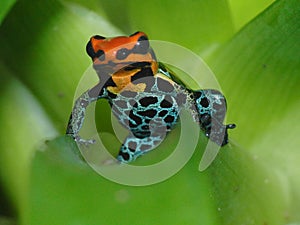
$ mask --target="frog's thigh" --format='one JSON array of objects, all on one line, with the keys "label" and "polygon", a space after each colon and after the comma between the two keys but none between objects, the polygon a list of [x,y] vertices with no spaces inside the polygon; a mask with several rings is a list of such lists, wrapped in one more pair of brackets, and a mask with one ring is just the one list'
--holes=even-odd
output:
[{"label": "frog's thigh", "polygon": [[117,158],[120,162],[124,162],[126,163],[130,162],[134,160],[138,157],[152,150],[159,145],[159,144],[163,139],[164,135],[160,135],[158,134],[156,135],[152,135],[148,137],[142,138],[138,138],[133,135],[129,135],[125,140],[123,144],[117,157]]},{"label": "frog's thigh", "polygon": [[217,90],[209,89],[206,90],[194,91],[194,96],[197,108],[200,115],[200,116],[209,114],[211,116],[215,118],[218,122],[222,123],[225,117],[226,111],[226,102],[225,98],[222,93]]}]

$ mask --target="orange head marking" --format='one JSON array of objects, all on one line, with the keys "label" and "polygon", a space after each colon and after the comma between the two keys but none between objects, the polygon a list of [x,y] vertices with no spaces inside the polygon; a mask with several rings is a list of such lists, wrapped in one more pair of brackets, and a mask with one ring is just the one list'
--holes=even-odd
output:
[{"label": "orange head marking", "polygon": [[126,66],[133,65],[140,62],[150,62],[154,75],[157,71],[157,64],[156,60],[155,55],[149,44],[148,38],[146,34],[142,32],[137,32],[129,36],[120,36],[112,38],[107,38],[97,35],[91,37],[86,47],[86,50],[88,54],[92,59],[95,67],[99,75],[102,73],[112,75],[116,73]]}]

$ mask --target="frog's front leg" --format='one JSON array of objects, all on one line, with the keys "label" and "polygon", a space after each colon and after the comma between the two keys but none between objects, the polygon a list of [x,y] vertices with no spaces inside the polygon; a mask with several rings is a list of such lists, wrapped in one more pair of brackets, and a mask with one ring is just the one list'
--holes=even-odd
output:
[{"label": "frog's front leg", "polygon": [[163,135],[152,135],[148,137],[142,138],[138,138],[136,137],[132,134],[130,134],[125,140],[120,149],[119,153],[117,157],[117,160],[121,162],[128,163],[133,161],[138,157],[152,150],[160,144],[164,137]]},{"label": "frog's front leg", "polygon": [[97,99],[105,97],[102,90],[100,85],[99,84],[97,85],[91,89],[83,93],[76,101],[73,108],[68,124],[66,132],[66,134],[71,136],[77,142],[81,144],[85,144],[86,145],[94,143],[94,140],[87,140],[83,139],[79,136],[79,132],[83,124],[85,116],[86,108],[87,108],[89,104],[97,100]]},{"label": "frog's front leg", "polygon": [[209,90],[202,90],[193,92],[195,103],[199,116],[199,120],[201,128],[205,131],[206,136],[219,145],[222,146],[228,143],[228,136],[227,129],[231,129],[235,128],[235,124],[222,125],[225,118],[226,112],[226,100],[222,93],[216,90],[212,90],[208,89]]}]

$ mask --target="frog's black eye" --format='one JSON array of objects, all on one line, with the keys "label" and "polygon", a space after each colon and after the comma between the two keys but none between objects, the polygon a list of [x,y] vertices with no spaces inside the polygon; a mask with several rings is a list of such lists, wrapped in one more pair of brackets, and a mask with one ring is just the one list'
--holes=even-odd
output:
[{"label": "frog's black eye", "polygon": [[127,49],[125,48],[121,48],[123,49],[118,50],[116,54],[116,58],[119,60],[123,60],[123,59],[127,58],[127,57],[130,53],[131,52]]},{"label": "frog's black eye", "polygon": [[99,35],[96,35],[92,37],[97,40],[102,40],[107,38],[104,37]]},{"label": "frog's black eye", "polygon": [[149,47],[150,47],[148,38],[145,36],[141,36],[138,40],[134,48],[133,47],[133,52],[136,53],[140,54],[144,54],[148,53]]}]

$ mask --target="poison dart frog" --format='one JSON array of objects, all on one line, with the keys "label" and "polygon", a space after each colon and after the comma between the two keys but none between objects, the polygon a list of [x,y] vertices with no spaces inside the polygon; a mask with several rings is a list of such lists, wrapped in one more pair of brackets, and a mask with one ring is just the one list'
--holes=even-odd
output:
[{"label": "poison dart frog", "polygon": [[142,32],[137,32],[129,36],[121,36],[110,38],[97,35],[91,37],[86,46],[87,53],[91,58],[93,62],[93,66],[100,80],[97,85],[83,93],[76,101],[70,117],[66,133],[74,138],[77,143],[84,144],[94,143],[94,140],[84,140],[79,136],[79,132],[83,124],[86,108],[90,103],[99,99],[106,99],[110,104],[113,113],[124,127],[128,129],[129,133],[123,143],[117,156],[117,160],[124,163],[128,163],[158,146],[166,135],[178,122],[180,110],[184,108],[190,111],[195,122],[197,122],[207,137],[220,146],[222,146],[228,143],[228,138],[227,129],[235,128],[235,124],[222,125],[226,111],[226,99],[219,91],[211,89],[193,91],[182,83],[173,72],[161,63],[157,61],[154,51],[150,46],[148,38],[146,34]]}]

